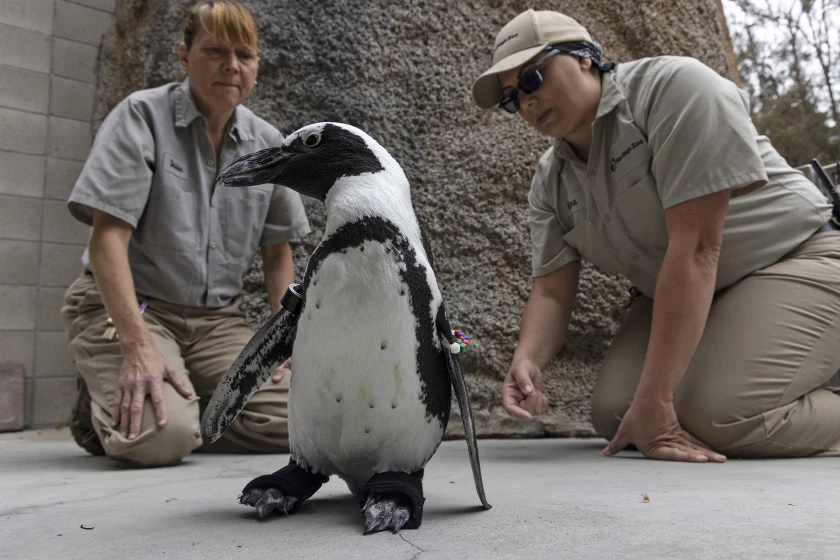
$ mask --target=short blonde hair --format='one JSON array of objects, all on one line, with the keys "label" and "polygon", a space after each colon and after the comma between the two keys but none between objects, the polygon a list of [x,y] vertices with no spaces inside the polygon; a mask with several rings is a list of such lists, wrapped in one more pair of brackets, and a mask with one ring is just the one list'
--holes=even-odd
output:
[{"label": "short blonde hair", "polygon": [[[252,13],[249,8],[240,2],[224,0],[198,2],[191,8],[184,19],[183,30],[183,39],[187,49],[191,49],[193,41],[202,28],[212,35],[214,39],[222,43],[239,42],[259,52],[259,41],[258,30]],[[205,23],[205,18],[209,18],[212,25],[212,32]]]}]

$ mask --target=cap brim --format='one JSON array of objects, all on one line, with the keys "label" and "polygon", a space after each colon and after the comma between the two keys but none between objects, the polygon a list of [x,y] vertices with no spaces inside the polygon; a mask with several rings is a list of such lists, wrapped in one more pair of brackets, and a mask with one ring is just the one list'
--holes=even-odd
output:
[{"label": "cap brim", "polygon": [[540,52],[546,48],[547,44],[533,47],[515,53],[501,60],[475,80],[472,89],[473,99],[477,106],[483,109],[489,109],[497,107],[503,96],[503,89],[498,79],[498,74],[518,67],[527,62]]}]

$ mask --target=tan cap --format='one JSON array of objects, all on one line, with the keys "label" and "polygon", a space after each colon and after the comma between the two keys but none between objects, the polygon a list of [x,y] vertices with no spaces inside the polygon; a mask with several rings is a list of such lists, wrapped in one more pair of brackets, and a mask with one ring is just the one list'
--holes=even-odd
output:
[{"label": "tan cap", "polygon": [[503,27],[496,37],[491,68],[480,76],[473,84],[472,92],[475,103],[482,109],[489,109],[497,106],[503,96],[503,90],[498,78],[498,74],[517,67],[528,61],[547,46],[565,42],[592,41],[589,32],[575,20],[561,13],[550,11],[535,11],[530,9],[518,15]]}]

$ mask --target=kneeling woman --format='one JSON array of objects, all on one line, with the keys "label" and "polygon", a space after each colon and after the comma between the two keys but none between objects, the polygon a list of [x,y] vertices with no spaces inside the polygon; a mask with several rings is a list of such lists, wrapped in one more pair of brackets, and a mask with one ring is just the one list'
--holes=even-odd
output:
[{"label": "kneeling woman", "polygon": [[610,441],[604,452],[612,455],[632,442],[649,458],[705,462],[734,457],[786,457],[840,454],[840,396],[822,388],[840,366],[840,238],[826,198],[803,174],[791,168],[751,123],[747,94],[694,58],[658,57],[617,64],[601,62],[601,48],[578,22],[559,13],[528,11],[511,20],[497,35],[492,67],[474,82],[473,98],[480,108],[499,107],[522,118],[540,132],[554,138],[554,145],[540,159],[529,194],[534,288],[522,315],[519,343],[503,387],[503,404],[511,416],[527,419],[548,409],[540,373],[563,345],[578,285],[581,256],[605,272],[623,273],[639,293],[605,358],[591,402],[595,430]]}]

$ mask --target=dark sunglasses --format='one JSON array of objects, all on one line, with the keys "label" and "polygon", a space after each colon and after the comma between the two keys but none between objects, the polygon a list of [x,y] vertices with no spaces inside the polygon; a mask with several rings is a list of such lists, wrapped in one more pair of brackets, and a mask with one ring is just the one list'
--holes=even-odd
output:
[{"label": "dark sunglasses", "polygon": [[554,56],[562,52],[558,50],[551,50],[550,52],[520,76],[516,88],[510,91],[499,103],[499,107],[514,115],[520,108],[519,90],[526,94],[531,94],[537,91],[541,86],[544,80],[538,69]]}]

